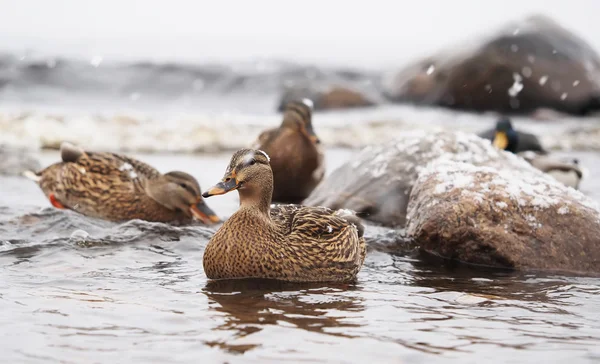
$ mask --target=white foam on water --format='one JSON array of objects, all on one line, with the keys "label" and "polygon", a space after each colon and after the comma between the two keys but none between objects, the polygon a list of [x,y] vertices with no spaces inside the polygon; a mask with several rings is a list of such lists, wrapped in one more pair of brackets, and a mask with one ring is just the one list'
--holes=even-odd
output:
[{"label": "white foam on water", "polygon": [[[89,150],[124,152],[209,152],[237,149],[250,146],[262,131],[280,125],[281,115],[275,112],[265,115],[242,113],[171,114],[163,117],[140,113],[132,113],[108,115],[34,112],[14,110],[2,110],[0,114],[0,143],[29,149],[58,148],[64,140],[84,146]],[[435,133],[461,131],[468,133],[477,133],[493,127],[498,116],[493,114],[479,115],[437,108],[418,107],[409,105],[387,105],[376,108],[322,112],[316,112],[312,120],[318,128],[318,136],[326,147],[362,147],[373,145],[373,155],[379,155],[404,149],[409,153],[419,152],[418,137]],[[520,130],[537,134],[548,149],[577,149],[600,150],[600,128],[594,118],[563,118],[560,123],[543,123],[530,119],[516,117],[512,119]],[[382,175],[386,170],[384,155],[373,170],[374,175]],[[402,137],[405,145],[395,144],[392,150],[388,150],[384,143]],[[414,133],[415,141],[411,142],[406,133]]]}]

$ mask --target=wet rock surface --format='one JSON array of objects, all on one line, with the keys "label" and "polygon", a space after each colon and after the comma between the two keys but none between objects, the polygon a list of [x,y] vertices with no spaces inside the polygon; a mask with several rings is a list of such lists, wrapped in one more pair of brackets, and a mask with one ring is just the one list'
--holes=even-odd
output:
[{"label": "wet rock surface", "polygon": [[0,175],[21,175],[24,171],[29,170],[35,171],[41,168],[39,161],[30,154],[27,150],[15,147],[9,147],[0,145]]},{"label": "wet rock surface", "polygon": [[438,256],[472,264],[505,268],[554,270],[593,273],[600,273],[600,215],[597,205],[584,195],[557,182],[548,176],[532,168],[520,168],[521,161],[509,163],[504,166],[475,166],[471,164],[438,159],[420,173],[412,191],[408,211],[407,233],[423,251]]},{"label": "wet rock surface", "polygon": [[383,78],[383,89],[387,98],[396,102],[411,102],[428,105],[438,105],[453,108],[480,111],[495,111],[509,113],[529,113],[541,108],[547,108],[571,114],[584,115],[600,109],[600,57],[585,41],[552,20],[542,16],[534,16],[510,24],[491,35],[474,41],[470,40],[463,45],[426,58]]},{"label": "wet rock surface", "polygon": [[459,132],[434,132],[417,131],[406,133],[394,140],[383,144],[366,147],[344,164],[334,171],[320,184],[304,202],[303,204],[325,206],[336,209],[345,208],[357,211],[364,219],[390,227],[405,227],[407,208],[411,192],[421,170],[430,162],[437,159],[470,163],[474,165],[503,166],[509,165],[516,170],[531,170],[531,166],[522,159],[493,147],[490,142],[475,135]]}]

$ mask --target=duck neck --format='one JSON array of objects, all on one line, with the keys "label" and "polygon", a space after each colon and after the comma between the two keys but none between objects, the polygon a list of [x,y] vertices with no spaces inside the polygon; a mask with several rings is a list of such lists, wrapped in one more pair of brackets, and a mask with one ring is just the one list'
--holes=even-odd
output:
[{"label": "duck neck", "polygon": [[144,184],[144,190],[147,195],[153,200],[159,204],[171,210],[176,210],[175,202],[172,197],[168,188],[168,186],[163,176],[159,177],[161,178],[146,180]]},{"label": "duck neck", "polygon": [[240,199],[240,208],[246,210],[250,210],[259,212],[267,218],[270,219],[270,207],[272,196],[272,178],[270,183],[258,183],[244,186],[244,188],[238,190]]},{"label": "duck neck", "polygon": [[507,134],[507,136],[508,144],[506,148],[507,151],[514,153],[516,153],[519,142],[519,137],[516,131],[515,130],[511,130],[505,134]]}]

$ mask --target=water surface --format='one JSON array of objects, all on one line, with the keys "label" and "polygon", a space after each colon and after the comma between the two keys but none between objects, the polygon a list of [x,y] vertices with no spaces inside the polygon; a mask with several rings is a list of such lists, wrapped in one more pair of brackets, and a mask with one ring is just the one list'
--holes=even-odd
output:
[{"label": "water surface", "polygon": [[[153,363],[228,362],[320,362],[337,363],[374,362],[388,363],[477,362],[499,362],[591,363],[600,361],[600,278],[474,270],[418,259],[400,233],[370,226],[367,231],[370,246],[367,259],[355,285],[297,285],[260,281],[208,282],[202,268],[202,253],[213,230],[198,226],[179,227],[135,221],[117,225],[50,208],[36,185],[17,177],[1,177],[0,218],[0,349],[6,362],[32,363],[47,362],[80,363],[136,362]],[[162,170],[177,169],[190,170],[205,188],[218,180],[225,169],[229,154],[207,155],[137,155]],[[221,216],[228,216],[236,209],[237,197],[233,194],[207,199]],[[350,151],[332,149],[326,154],[330,171],[351,156]],[[583,190],[596,192],[597,175],[583,184]],[[40,156],[45,165],[57,159],[57,152],[45,152]],[[579,157],[598,163],[596,155],[582,152]]]}]

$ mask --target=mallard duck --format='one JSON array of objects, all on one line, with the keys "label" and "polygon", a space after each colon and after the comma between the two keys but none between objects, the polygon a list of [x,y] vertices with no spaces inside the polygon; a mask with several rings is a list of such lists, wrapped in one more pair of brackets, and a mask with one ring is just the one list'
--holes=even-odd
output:
[{"label": "mallard duck", "polygon": [[500,149],[514,153],[518,153],[526,151],[533,151],[542,154],[547,154],[547,152],[542,146],[538,138],[532,134],[515,130],[509,118],[503,118],[498,120],[494,129],[490,129],[479,134],[480,137],[492,141],[493,145]]},{"label": "mallard duck", "polygon": [[544,155],[540,155],[533,152],[530,151],[517,154],[522,157],[534,167],[548,174],[558,181],[567,186],[577,189],[583,176],[582,171],[579,166],[579,162],[577,159],[573,159],[571,163]]},{"label": "mallard duck", "polygon": [[320,142],[313,129],[311,118],[313,107],[312,101],[307,98],[300,101],[294,101],[287,103],[283,116],[283,121],[279,127],[262,132],[253,146],[254,149],[263,150],[271,157],[271,166],[274,177],[273,201],[284,203],[299,203],[307,197],[322,179],[324,175],[324,155],[320,146]]},{"label": "mallard duck", "polygon": [[344,282],[353,281],[363,264],[366,254],[366,246],[364,238],[364,227],[357,216],[347,210],[333,210],[323,207],[306,207],[298,205],[270,205],[273,186],[273,175],[267,154],[261,150],[241,149],[234,154],[222,180],[213,187],[204,192],[203,197],[221,195],[237,189],[240,200],[240,207],[220,228],[207,245],[203,260],[205,273],[209,279],[262,278],[299,282]]},{"label": "mallard duck", "polygon": [[200,187],[196,179],[187,173],[176,171],[162,174],[152,167],[140,161],[121,155],[110,153],[97,153],[84,150],[68,143],[63,143],[60,149],[62,161],[54,164],[36,173],[29,171],[25,172],[25,176],[36,182],[55,208],[70,209],[85,215],[112,221],[120,221],[138,219],[156,222],[189,222],[195,217],[207,224],[221,221],[202,199]]}]

